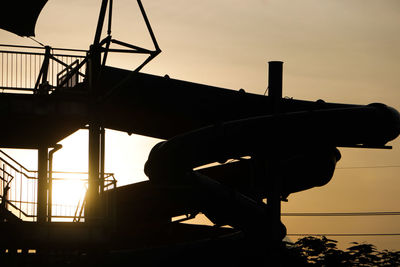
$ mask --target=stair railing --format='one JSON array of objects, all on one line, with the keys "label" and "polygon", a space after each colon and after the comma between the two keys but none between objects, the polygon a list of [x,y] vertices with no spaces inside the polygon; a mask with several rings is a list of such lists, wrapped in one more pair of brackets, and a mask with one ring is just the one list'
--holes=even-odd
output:
[{"label": "stair railing", "polygon": [[[2,150],[0,150],[0,197],[8,211],[12,212],[17,218],[27,221],[36,221],[37,195],[37,171],[33,171],[26,168]],[[84,187],[81,199],[77,199],[76,203],[67,204],[61,200],[54,201],[55,197],[53,193],[52,214],[52,218],[64,221],[66,220],[80,222],[84,217],[84,212],[85,202],[83,198],[87,190],[88,172],[65,172],[53,171],[58,177],[53,177],[53,188],[57,186],[63,187],[63,183],[74,182],[78,186]],[[104,189],[108,190],[116,187],[117,181],[112,173],[105,173],[104,185]],[[8,190],[4,189],[9,186]]]},{"label": "stair railing", "polygon": [[15,214],[18,218],[33,221],[36,219],[36,198],[37,178],[37,172],[29,170],[23,166],[10,156],[3,151],[0,150],[0,186],[2,201],[7,209]]}]

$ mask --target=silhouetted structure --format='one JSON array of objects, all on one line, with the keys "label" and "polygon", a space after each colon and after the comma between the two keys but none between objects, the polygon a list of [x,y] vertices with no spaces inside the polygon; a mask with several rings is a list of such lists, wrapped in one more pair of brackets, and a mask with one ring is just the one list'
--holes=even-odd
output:
[{"label": "silhouetted structure", "polygon": [[[269,83],[269,96],[264,96],[183,81],[141,73],[140,69],[161,52],[141,2],[137,0],[155,49],[149,50],[111,38],[112,0],[103,0],[94,41],[89,51],[64,49],[72,53],[65,62],[49,46],[41,54],[42,64],[35,81],[3,85],[4,93],[0,94],[0,104],[8,130],[0,132],[0,147],[38,149],[37,198],[33,215],[27,213],[7,199],[7,188],[2,191],[0,246],[3,253],[19,249],[32,249],[49,256],[52,250],[64,251],[63,255],[70,256],[76,251],[88,253],[106,251],[103,263],[128,260],[134,262],[158,263],[165,260],[171,262],[201,257],[200,261],[213,258],[217,263],[246,263],[267,262],[266,249],[277,250],[287,230],[280,221],[280,202],[292,193],[328,183],[341,156],[337,147],[366,147],[385,148],[386,143],[396,138],[400,132],[400,117],[396,110],[382,104],[356,105],[307,101],[282,98],[282,62],[270,62]],[[84,222],[65,223],[53,222],[51,197],[52,171],[50,162],[60,140],[82,128],[89,130],[89,170],[88,187],[84,208]],[[166,140],[153,147],[145,167],[148,181],[115,188],[115,182],[104,173],[104,136],[106,128],[158,138]],[[106,66],[107,55],[111,52],[127,52],[147,54],[148,58],[136,70],[132,71]],[[216,226],[202,226],[171,222],[173,217],[183,215],[192,218],[200,212],[204,213]],[[0,22],[0,27],[23,36],[33,36],[36,18],[28,23],[32,28],[22,29],[11,21]],[[14,181],[3,168],[2,185],[7,186]],[[108,36],[100,39],[108,8]],[[50,76],[53,62],[61,67],[56,76]],[[213,162],[225,163],[220,165],[195,169]],[[20,221],[21,213],[26,217],[33,218],[33,222]],[[39,1],[34,10],[41,10],[46,1]],[[86,256],[76,261],[92,260],[97,257]],[[123,50],[110,48],[112,44],[122,46]],[[267,240],[266,247],[257,245]],[[75,55],[82,52],[86,55]]]}]

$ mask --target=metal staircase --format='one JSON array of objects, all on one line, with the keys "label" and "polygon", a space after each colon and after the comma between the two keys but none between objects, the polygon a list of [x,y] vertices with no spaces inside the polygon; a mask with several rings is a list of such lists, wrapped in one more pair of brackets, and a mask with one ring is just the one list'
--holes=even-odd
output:
[{"label": "metal staircase", "polygon": [[[1,200],[0,207],[0,222],[7,222],[36,221],[37,213],[37,171],[29,170],[3,151],[0,149],[0,196]],[[81,222],[84,218],[84,210],[85,202],[84,198],[87,188],[87,173],[79,172],[57,172],[52,172],[57,176],[51,178],[54,186],[62,187],[69,183],[73,182],[75,186],[83,190],[84,194],[73,202],[65,203],[54,195],[58,192],[53,192],[53,199],[48,202],[51,207],[52,212],[48,220]],[[105,173],[105,179],[104,186],[106,190],[116,187],[116,180],[113,173]]]},{"label": "metal staircase", "polygon": [[6,212],[13,215],[20,220],[29,221],[35,221],[36,213],[36,199],[37,177],[37,172],[28,170],[3,151],[0,150],[0,193],[2,200],[1,204],[2,208],[2,212]]}]

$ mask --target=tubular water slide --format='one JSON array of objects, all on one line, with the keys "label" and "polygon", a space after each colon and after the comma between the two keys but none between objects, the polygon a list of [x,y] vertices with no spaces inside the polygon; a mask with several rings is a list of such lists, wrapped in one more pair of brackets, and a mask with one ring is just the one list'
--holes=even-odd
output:
[{"label": "tubular water slide", "polygon": [[[218,225],[229,225],[248,233],[265,233],[270,223],[269,207],[261,201],[271,195],[271,180],[279,179],[281,199],[285,199],[289,194],[327,184],[332,177],[341,152],[336,147],[383,147],[400,134],[400,116],[396,110],[383,104],[355,105],[281,98],[279,112],[274,114],[272,97],[248,93],[243,90],[232,90],[136,72],[104,66],[98,80],[100,96],[94,104],[87,93],[88,87],[86,82],[68,90],[60,88],[48,95],[2,94],[0,101],[7,125],[15,131],[4,131],[0,134],[1,146],[33,148],[44,139],[51,146],[75,131],[85,126],[94,116],[103,127],[165,140],[152,149],[145,167],[149,181],[125,186],[108,192],[116,201],[114,206],[118,223],[146,227],[170,223],[171,217],[185,214],[194,214],[201,212]],[[282,225],[281,237],[285,232]]]},{"label": "tubular water slide", "polygon": [[[102,101],[100,116],[105,127],[143,135],[165,139],[153,148],[145,165],[145,172],[150,181],[127,186],[123,189],[125,198],[130,198],[152,210],[153,217],[159,211],[169,217],[190,213],[202,212],[217,225],[229,225],[246,233],[266,236],[270,223],[268,206],[261,201],[271,193],[271,177],[276,176],[281,182],[281,199],[292,193],[328,183],[333,175],[336,163],[341,157],[337,147],[382,147],[400,134],[400,116],[396,110],[383,104],[354,105],[327,103],[321,100],[315,102],[281,98],[280,114],[273,114],[271,97],[247,93],[243,90],[236,91],[171,79],[167,76],[161,77],[107,67],[103,70],[100,82],[108,92]],[[159,193],[144,199],[137,192],[157,188]],[[215,162],[224,163],[210,167],[197,168]],[[282,224],[280,236],[284,237],[285,229]],[[135,210],[134,205],[129,205],[131,210]]]}]

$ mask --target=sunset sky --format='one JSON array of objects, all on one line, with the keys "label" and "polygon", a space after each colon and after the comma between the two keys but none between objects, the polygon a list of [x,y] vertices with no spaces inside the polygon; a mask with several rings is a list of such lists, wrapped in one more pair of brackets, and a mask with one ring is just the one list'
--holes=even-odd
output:
[{"label": "sunset sky", "polygon": [[[237,0],[201,1],[167,0],[142,0],[161,49],[162,53],[141,71],[158,75],[168,75],[172,78],[207,84],[236,90],[243,88],[248,92],[263,94],[267,85],[267,62],[273,60],[284,61],[284,96],[300,99],[361,104],[380,102],[400,109],[400,0],[301,0],[257,0],[241,1]],[[400,211],[400,138],[391,143],[393,150],[353,149],[340,149],[342,156],[332,181],[326,186],[291,195],[288,203],[283,203],[283,212],[341,212]],[[56,47],[88,49],[93,40],[101,0],[50,0],[42,11],[36,26],[36,39],[44,44]],[[146,179],[142,170],[150,149],[157,140],[107,130],[106,159],[106,171],[115,173],[120,185]],[[400,233],[400,216],[370,216],[366,217],[282,217],[289,233]],[[135,0],[114,0],[113,38],[152,49],[153,48]],[[54,169],[77,171],[87,171],[87,133],[83,130],[62,141],[64,148],[55,154]],[[345,247],[352,241],[373,243],[380,249],[400,249],[400,236],[374,236],[370,237],[332,237]],[[141,57],[115,55],[110,57],[109,64],[120,68],[135,69]],[[7,44],[38,45],[31,40],[0,30],[0,43]],[[36,151],[13,151],[14,155],[32,169],[36,168]]]}]

